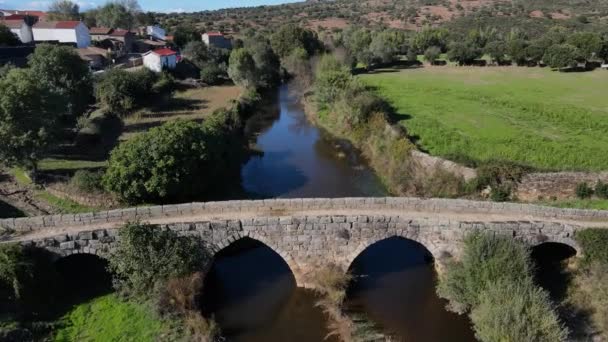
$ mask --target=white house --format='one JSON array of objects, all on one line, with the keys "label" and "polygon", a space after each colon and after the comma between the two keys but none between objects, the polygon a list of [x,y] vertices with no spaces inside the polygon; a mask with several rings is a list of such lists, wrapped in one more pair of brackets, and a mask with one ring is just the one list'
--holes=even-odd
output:
[{"label": "white house", "polygon": [[152,26],[147,26],[146,28],[146,34],[154,39],[165,40],[166,38],[166,31],[160,27],[156,25]]},{"label": "white house", "polygon": [[90,46],[91,42],[91,38],[87,26],[83,23],[79,21],[51,21],[47,22],[37,22],[33,27],[33,37],[36,42],[55,41],[62,43],[73,43],[79,48],[85,48]]},{"label": "white house", "polygon": [[165,48],[163,49],[159,49],[147,52],[143,56],[143,63],[146,68],[155,72],[160,72],[164,69],[174,69],[177,64],[177,53],[171,49]]},{"label": "white house", "polygon": [[207,32],[202,35],[202,39],[204,43],[208,46],[213,46],[219,48],[227,49],[231,49],[232,47],[231,41],[224,36],[221,32]]},{"label": "white house", "polygon": [[33,42],[33,36],[32,27],[27,24],[24,20],[3,20],[5,21],[0,20],[0,24],[3,24],[9,28],[11,32],[15,34],[23,44]]},{"label": "white house", "polygon": [[608,63],[605,63],[601,65],[601,68],[604,69],[608,70]]}]

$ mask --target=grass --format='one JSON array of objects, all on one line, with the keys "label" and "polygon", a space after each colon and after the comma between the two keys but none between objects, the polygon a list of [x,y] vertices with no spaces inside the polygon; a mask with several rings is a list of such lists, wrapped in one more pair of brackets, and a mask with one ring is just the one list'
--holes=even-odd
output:
[{"label": "grass", "polygon": [[78,203],[71,200],[67,199],[60,198],[44,190],[36,191],[36,196],[37,198],[46,202],[53,207],[58,211],[63,214],[72,214],[81,213],[92,212],[97,210],[97,208],[89,207]]},{"label": "grass", "polygon": [[543,201],[538,202],[538,204],[556,207],[563,208],[590,209],[597,210],[608,210],[608,200],[604,199],[573,199],[571,200]]},{"label": "grass", "polygon": [[61,159],[51,158],[47,158],[40,161],[39,166],[40,171],[67,170],[92,169],[104,167],[107,165],[107,161],[97,161],[79,160]]},{"label": "grass", "polygon": [[608,82],[608,73],[601,71],[581,73],[560,73],[540,68],[498,67],[433,67],[363,75],[359,77],[373,87],[395,107],[398,118],[421,148],[439,156],[461,155],[480,161],[494,159],[503,159],[530,165],[543,170],[578,170],[591,171],[608,170],[608,101],[605,96],[605,86]]},{"label": "grass", "polygon": [[125,140],[136,134],[169,121],[178,119],[193,120],[202,120],[215,111],[215,110],[228,107],[231,101],[237,99],[242,91],[240,87],[236,86],[211,86],[213,87],[196,88],[192,88],[184,90],[176,91],[170,100],[160,101],[125,118],[125,128],[120,140]]},{"label": "grass", "polygon": [[99,342],[114,341],[157,341],[162,334],[168,329],[168,323],[160,320],[144,305],[120,300],[116,294],[110,294],[77,306],[62,318],[63,328],[59,329],[55,335],[54,341],[58,342],[77,341]]}]

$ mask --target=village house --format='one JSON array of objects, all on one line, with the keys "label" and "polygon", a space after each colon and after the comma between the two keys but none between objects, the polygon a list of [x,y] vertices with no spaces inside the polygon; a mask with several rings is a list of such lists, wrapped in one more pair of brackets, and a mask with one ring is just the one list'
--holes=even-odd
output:
[{"label": "village house", "polygon": [[26,23],[24,19],[14,19],[10,20],[0,20],[0,24],[7,26],[13,34],[15,34],[18,38],[23,44],[27,44],[33,42],[33,34],[32,27]]},{"label": "village house", "polygon": [[143,63],[145,67],[152,71],[156,72],[160,72],[164,69],[173,69],[176,67],[178,59],[176,51],[167,48],[159,49],[148,52],[143,55]]},{"label": "village house", "polygon": [[38,21],[46,21],[47,13],[42,11],[26,10],[4,10],[0,9],[0,19],[4,18],[6,20],[18,19],[15,17],[34,17]]},{"label": "village house", "polygon": [[80,57],[89,64],[89,67],[93,70],[97,70],[101,69],[108,64],[110,52],[104,49],[99,48],[91,46],[86,48],[75,48]]},{"label": "village house", "polygon": [[202,39],[205,44],[210,47],[212,46],[218,48],[227,49],[231,49],[232,45],[231,40],[227,38],[220,32],[207,32],[202,34]]},{"label": "village house", "polygon": [[89,30],[85,24],[79,21],[54,21],[44,22],[40,21],[33,26],[33,37],[36,42],[55,42],[72,44],[79,48],[85,48],[90,46],[91,40]]},{"label": "village house", "polygon": [[135,39],[135,33],[126,30],[98,27],[94,27],[90,29],[91,40],[94,42],[98,42],[94,45],[107,49],[111,49],[115,58],[121,57],[133,51]]}]

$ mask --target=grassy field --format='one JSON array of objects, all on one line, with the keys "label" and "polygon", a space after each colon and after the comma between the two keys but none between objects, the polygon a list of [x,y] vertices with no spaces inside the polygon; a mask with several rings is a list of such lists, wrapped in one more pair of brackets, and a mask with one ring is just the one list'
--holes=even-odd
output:
[{"label": "grassy field", "polygon": [[434,155],[452,157],[456,155],[463,156],[479,161],[494,159],[510,160],[547,170],[608,170],[608,99],[605,95],[608,73],[601,70],[583,73],[559,73],[539,68],[497,67],[430,67],[426,68],[384,72],[358,76],[368,84],[377,88],[380,95],[386,98],[395,108],[399,119],[420,147]]},{"label": "grassy field", "polygon": [[157,341],[164,331],[169,331],[168,324],[156,318],[145,306],[134,303],[121,301],[115,294],[110,294],[77,306],[62,318],[63,327],[55,335],[54,341],[58,342],[79,341],[97,342],[116,341]]}]

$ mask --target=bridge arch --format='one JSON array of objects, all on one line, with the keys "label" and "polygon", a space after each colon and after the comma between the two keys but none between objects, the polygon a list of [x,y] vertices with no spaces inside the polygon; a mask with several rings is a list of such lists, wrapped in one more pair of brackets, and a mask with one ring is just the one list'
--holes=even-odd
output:
[{"label": "bridge arch", "polygon": [[355,261],[367,251],[377,246],[381,243],[403,241],[409,243],[412,247],[417,248],[424,256],[426,262],[433,263],[436,259],[436,258],[432,250],[428,248],[425,244],[411,238],[398,235],[393,235],[385,237],[379,237],[362,242],[349,256],[344,265],[344,271],[350,271],[353,267]]}]

